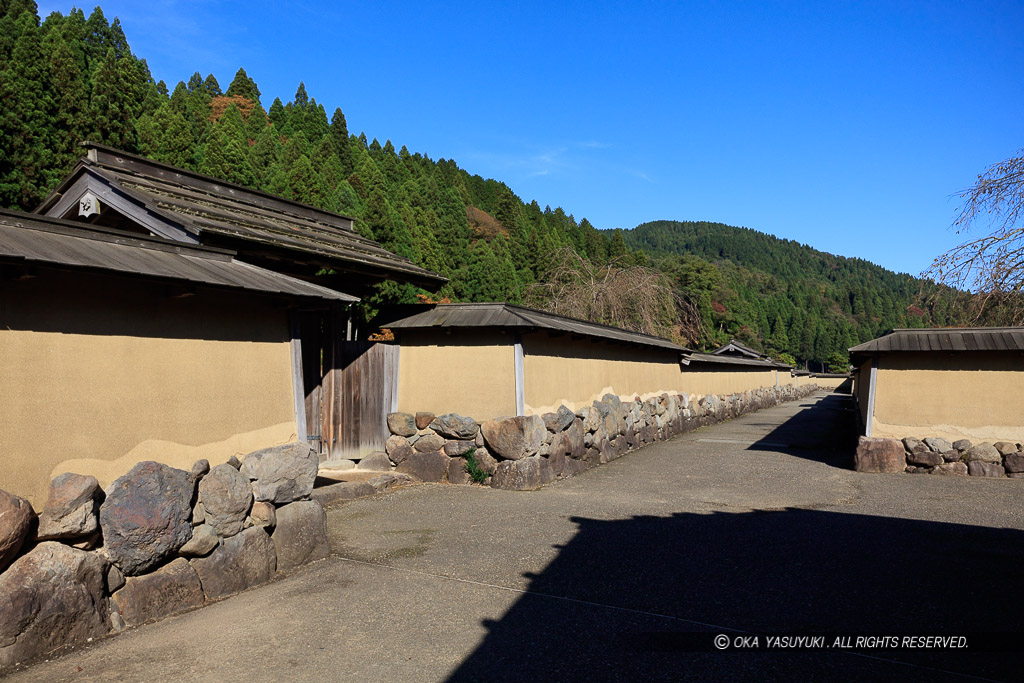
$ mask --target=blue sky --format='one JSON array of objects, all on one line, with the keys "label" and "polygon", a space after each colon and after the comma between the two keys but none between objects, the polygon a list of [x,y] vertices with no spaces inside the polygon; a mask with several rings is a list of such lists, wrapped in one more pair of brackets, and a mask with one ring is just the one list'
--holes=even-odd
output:
[{"label": "blue sky", "polygon": [[[522,199],[560,207],[600,228],[629,227],[655,219],[708,220],[749,227],[843,255],[862,257],[894,270],[916,274],[961,239],[949,229],[957,206],[956,191],[970,184],[980,171],[1024,146],[1024,2],[551,2],[489,3],[154,0],[135,2],[112,0],[100,4],[109,20],[119,16],[132,48],[170,88],[196,71],[214,74],[225,89],[240,65],[259,84],[267,108],[275,97],[291,99],[300,80],[329,113],[341,106],[351,129],[436,158],[452,158],[470,172],[505,181]],[[40,2],[40,14],[69,11],[70,3]]]}]

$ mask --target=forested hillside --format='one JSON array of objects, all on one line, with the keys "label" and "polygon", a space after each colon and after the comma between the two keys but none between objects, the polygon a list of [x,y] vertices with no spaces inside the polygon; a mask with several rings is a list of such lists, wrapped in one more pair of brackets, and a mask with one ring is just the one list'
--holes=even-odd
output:
[{"label": "forested hillside", "polygon": [[[32,210],[81,155],[76,143],[88,139],[354,217],[360,232],[452,280],[441,294],[464,300],[521,300],[524,287],[544,271],[543,257],[565,246],[593,258],[606,258],[612,246],[610,236],[560,210],[521,202],[505,184],[471,175],[449,160],[434,160],[384,141],[351,134],[341,108],[329,112],[299,84],[292,102],[275,99],[265,109],[257,84],[240,68],[225,89],[213,75],[196,74],[172,87],[152,79],[145,61],[132,55],[118,19],[109,24],[99,7],[86,17],[81,10],[52,14],[40,23],[32,1],[0,0],[0,62],[3,66],[0,156],[0,205]],[[409,299],[411,291],[385,293]]]},{"label": "forested hillside", "polygon": [[[914,307],[919,282],[859,260],[836,257],[749,230],[704,223],[650,223],[631,231],[602,231],[564,211],[520,200],[504,183],[468,173],[450,159],[435,160],[392,143],[352,132],[340,107],[326,108],[299,84],[292,100],[265,102],[256,82],[241,67],[224,88],[213,75],[196,74],[172,86],[154,81],[144,60],[133,54],[118,20],[109,22],[101,10],[54,13],[41,22],[32,0],[0,0],[0,206],[33,210],[80,157],[79,141],[88,139],[354,217],[359,232],[451,280],[442,291],[428,294],[464,301],[522,301],[551,308],[549,282],[571,283],[584,300],[590,281],[643,283],[644,292],[620,292],[636,301],[657,296],[668,303],[646,317],[605,318],[602,311],[629,307],[587,308],[585,314],[596,319],[669,335],[691,345],[713,346],[735,336],[776,355],[787,353],[796,361],[839,361],[844,348],[895,326],[945,322],[946,313]],[[410,286],[383,286],[369,306],[390,301],[412,301],[419,292]],[[621,277],[644,266],[655,266],[642,277]]]},{"label": "forested hillside", "polygon": [[917,327],[955,323],[949,297],[933,297],[934,286],[905,274],[897,274],[861,259],[834,255],[750,229],[709,222],[654,221],[625,232],[626,246],[643,251],[665,271],[682,270],[690,282],[690,290],[702,300],[706,319],[715,330],[728,333],[773,353],[789,352],[799,360],[826,360],[852,345],[871,339],[897,327]]}]

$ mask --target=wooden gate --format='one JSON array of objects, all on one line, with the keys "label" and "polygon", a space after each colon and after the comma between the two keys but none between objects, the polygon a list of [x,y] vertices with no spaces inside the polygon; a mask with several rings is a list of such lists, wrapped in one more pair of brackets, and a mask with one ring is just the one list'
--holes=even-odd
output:
[{"label": "wooden gate", "polygon": [[332,361],[323,381],[321,416],[322,451],[332,459],[361,459],[373,451],[383,451],[386,439],[390,436],[386,421],[387,413],[394,410],[397,402],[399,346],[393,344],[358,341],[342,341],[335,336]]}]

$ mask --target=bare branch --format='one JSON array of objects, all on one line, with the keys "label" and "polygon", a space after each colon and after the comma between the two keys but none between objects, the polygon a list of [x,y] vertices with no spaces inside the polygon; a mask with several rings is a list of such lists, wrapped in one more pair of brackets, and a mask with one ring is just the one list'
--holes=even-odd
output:
[{"label": "bare branch", "polygon": [[582,258],[573,249],[563,249],[552,255],[552,265],[543,281],[529,285],[526,294],[527,303],[550,312],[673,339],[691,344],[699,338],[701,328],[699,310],[695,304],[677,295],[666,274],[640,266],[624,266],[617,260],[598,266]]},{"label": "bare branch", "polygon": [[972,239],[940,255],[923,275],[960,292],[959,303],[972,323],[1024,325],[1024,226],[1019,223],[1024,209],[1024,148],[1017,155],[990,167],[979,176],[975,184],[959,193],[963,203],[953,225],[957,232],[967,232],[985,217],[994,225],[990,234]]}]

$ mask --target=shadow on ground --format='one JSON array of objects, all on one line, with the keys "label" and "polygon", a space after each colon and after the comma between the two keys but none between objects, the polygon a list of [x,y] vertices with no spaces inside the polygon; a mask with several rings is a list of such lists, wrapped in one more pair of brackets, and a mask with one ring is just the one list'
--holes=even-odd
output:
[{"label": "shadow on ground", "polygon": [[[574,517],[579,531],[541,575],[529,575],[529,589],[500,620],[484,622],[489,633],[449,680],[660,680],[686,678],[784,680],[888,679],[960,680],[949,672],[1003,680],[1017,677],[1019,657],[1007,653],[931,651],[874,652],[872,658],[841,651],[716,652],[707,634],[696,649],[688,632],[719,633],[731,628],[752,633],[800,632],[906,634],[913,635],[1021,631],[1024,624],[1024,593],[1013,590],[1013,581],[1024,561],[1024,531],[795,509],[741,513],[687,514],[613,521]],[[975,650],[984,641],[974,637]]]},{"label": "shadow on ground", "polygon": [[857,416],[852,398],[849,394],[830,393],[815,402],[805,400],[801,404],[802,410],[751,445],[748,450],[779,452],[827,464],[844,469],[851,469],[857,440]]}]

